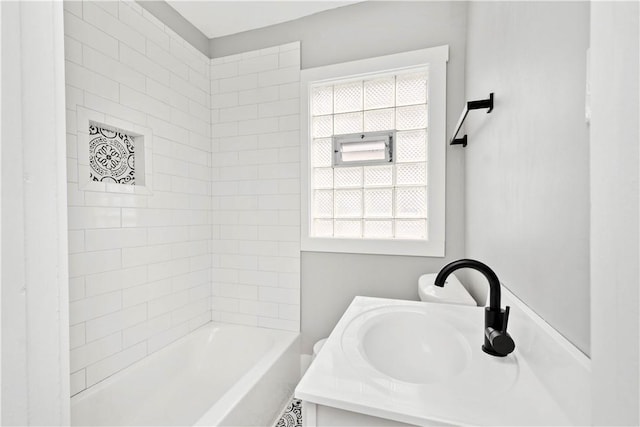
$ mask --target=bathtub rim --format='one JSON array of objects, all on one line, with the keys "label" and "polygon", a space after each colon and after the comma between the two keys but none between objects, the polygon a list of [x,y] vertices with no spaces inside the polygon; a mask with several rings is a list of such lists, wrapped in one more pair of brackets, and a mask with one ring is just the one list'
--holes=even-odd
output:
[{"label": "bathtub rim", "polygon": [[[300,332],[291,331],[248,325],[233,324],[216,321],[209,321],[165,346],[149,354],[91,386],[70,397],[70,425],[73,426],[73,410],[81,401],[101,392],[118,381],[133,369],[142,367],[152,362],[154,358],[161,357],[162,353],[167,353],[178,347],[186,344],[207,329],[212,329],[216,327],[247,328],[254,330],[266,331],[283,337],[265,353],[261,356],[257,363],[253,365],[229,388],[199,417],[194,425],[198,425],[203,419],[218,416],[215,420],[222,420],[241,400],[244,395],[237,392],[241,391],[248,392],[268,371],[268,370],[286,351],[299,342]],[[230,405],[225,408],[221,406],[221,402],[225,402]],[[254,373],[254,378],[251,378],[250,373]],[[259,368],[259,372],[254,372]]]}]

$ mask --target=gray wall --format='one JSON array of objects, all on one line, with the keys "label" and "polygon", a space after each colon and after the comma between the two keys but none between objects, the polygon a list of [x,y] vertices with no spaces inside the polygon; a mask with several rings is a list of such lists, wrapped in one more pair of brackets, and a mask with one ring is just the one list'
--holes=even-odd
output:
[{"label": "gray wall", "polygon": [[[448,135],[452,131],[464,101],[464,72],[467,6],[465,2],[366,2],[327,11],[287,23],[211,40],[211,51],[214,57],[232,54],[294,41],[301,40],[302,69],[447,44],[451,47],[448,66],[447,111]],[[462,257],[464,250],[464,156],[460,147],[449,147],[447,154],[446,258],[433,258],[303,252],[301,262],[301,325],[305,350],[309,351],[314,341],[328,335],[355,295],[364,295],[396,298],[417,299],[417,279],[422,273],[438,271],[447,261]]]},{"label": "gray wall", "polygon": [[479,112],[469,115],[467,129],[469,144],[466,150],[466,255],[486,262],[493,267],[504,284],[537,313],[584,352],[589,353],[590,296],[589,277],[589,138],[585,115],[586,54],[589,41],[589,4],[585,2],[562,3],[558,2],[472,2],[469,6],[466,68],[466,94],[469,99],[483,98],[495,91],[495,110],[489,115]]}]

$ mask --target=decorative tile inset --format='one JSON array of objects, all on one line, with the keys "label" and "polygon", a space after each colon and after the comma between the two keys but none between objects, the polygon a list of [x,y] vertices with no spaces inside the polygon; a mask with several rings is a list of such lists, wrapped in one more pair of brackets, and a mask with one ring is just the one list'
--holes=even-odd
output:
[{"label": "decorative tile inset", "polygon": [[302,427],[302,413],[301,400],[297,399],[292,399],[287,406],[284,411],[284,412],[274,427]]},{"label": "decorative tile inset", "polygon": [[128,185],[135,185],[135,169],[134,138],[124,133],[101,127],[92,123],[89,128],[90,139],[89,146],[90,180],[95,181],[109,183],[114,183]]}]

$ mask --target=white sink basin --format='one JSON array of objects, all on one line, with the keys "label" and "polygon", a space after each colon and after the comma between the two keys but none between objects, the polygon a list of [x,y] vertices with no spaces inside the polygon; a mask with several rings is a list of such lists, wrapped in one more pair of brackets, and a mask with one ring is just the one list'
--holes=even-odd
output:
[{"label": "white sink basin", "polygon": [[[341,339],[342,351],[351,364],[364,374],[374,378],[386,379],[440,393],[452,393],[462,399],[474,399],[479,395],[496,394],[506,391],[511,387],[518,375],[517,358],[498,358],[488,355],[481,350],[483,339],[483,321],[482,308],[470,307],[453,308],[449,305],[422,303],[416,304],[384,306],[363,311],[351,319],[344,329]],[[468,313],[476,313],[480,316],[469,316]]]},{"label": "white sink basin", "polygon": [[311,403],[415,425],[567,425],[568,421],[552,398],[531,372],[522,345],[506,357],[493,357],[483,352],[484,307],[393,300],[367,297],[356,297],[336,326],[322,349],[297,386],[295,396]]},{"label": "white sink basin", "polygon": [[380,314],[370,319],[360,328],[361,345],[360,350],[365,359],[377,370],[395,379],[407,382],[426,384],[442,381],[463,371],[469,362],[471,353],[469,345],[463,335],[453,327],[423,312],[402,311]]}]

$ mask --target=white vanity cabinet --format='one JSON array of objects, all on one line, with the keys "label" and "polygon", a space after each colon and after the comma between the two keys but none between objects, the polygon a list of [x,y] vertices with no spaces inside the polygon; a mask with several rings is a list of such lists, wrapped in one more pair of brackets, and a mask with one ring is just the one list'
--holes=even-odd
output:
[{"label": "white vanity cabinet", "polygon": [[[329,406],[321,405],[309,402],[303,401],[302,405],[303,417],[303,427],[374,427],[394,427],[415,426],[415,424],[409,424],[355,412],[340,409]],[[437,425],[442,426],[442,423],[434,423],[433,426]]]}]

